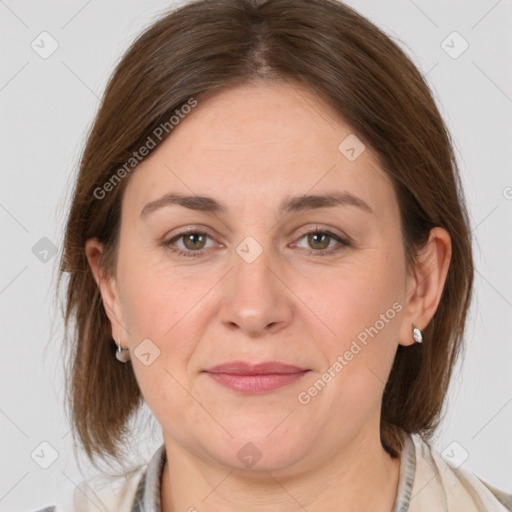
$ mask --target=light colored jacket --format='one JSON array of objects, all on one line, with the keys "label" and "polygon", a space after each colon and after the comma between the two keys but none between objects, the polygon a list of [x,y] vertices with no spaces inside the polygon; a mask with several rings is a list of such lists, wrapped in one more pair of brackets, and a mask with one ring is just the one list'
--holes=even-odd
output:
[{"label": "light colored jacket", "polygon": [[[480,478],[468,468],[452,463],[448,464],[435,448],[415,434],[405,434],[405,446],[401,453],[400,472],[396,501],[392,512],[512,512],[512,496],[495,488]],[[82,482],[73,495],[73,511],[64,510],[51,506],[36,512],[161,512],[160,501],[160,481],[166,455],[164,444],[156,452],[148,463],[128,476],[109,481],[97,479]]]}]

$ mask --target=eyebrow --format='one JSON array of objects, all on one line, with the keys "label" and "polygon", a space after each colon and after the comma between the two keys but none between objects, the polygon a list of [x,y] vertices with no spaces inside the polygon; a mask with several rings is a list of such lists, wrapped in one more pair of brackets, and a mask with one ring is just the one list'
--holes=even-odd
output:
[{"label": "eyebrow", "polygon": [[[295,196],[287,199],[280,205],[279,212],[283,214],[313,209],[334,207],[341,206],[354,206],[369,213],[374,213],[368,204],[360,198],[348,192],[333,192],[333,193],[318,195],[305,195]],[[216,214],[227,213],[227,207],[212,197],[193,195],[186,195],[175,193],[168,193],[162,197],[146,204],[141,210],[140,217],[143,218],[147,216],[151,213],[161,208],[172,205],[179,205],[194,210],[212,213]]]}]

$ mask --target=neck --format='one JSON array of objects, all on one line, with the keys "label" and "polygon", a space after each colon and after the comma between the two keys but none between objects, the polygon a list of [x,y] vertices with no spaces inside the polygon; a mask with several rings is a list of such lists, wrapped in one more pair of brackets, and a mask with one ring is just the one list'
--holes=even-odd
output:
[{"label": "neck", "polygon": [[167,456],[162,478],[161,497],[161,512],[191,511],[210,512],[254,512],[258,511],[289,512],[306,509],[310,512],[333,510],[348,512],[371,510],[375,512],[391,512],[395,503],[400,469],[400,459],[391,457],[382,447],[379,439],[359,437],[349,446],[344,447],[307,471],[288,472],[284,474],[277,471],[264,471],[247,474],[228,468],[215,467],[196,457],[175,442],[167,439],[165,443]]}]

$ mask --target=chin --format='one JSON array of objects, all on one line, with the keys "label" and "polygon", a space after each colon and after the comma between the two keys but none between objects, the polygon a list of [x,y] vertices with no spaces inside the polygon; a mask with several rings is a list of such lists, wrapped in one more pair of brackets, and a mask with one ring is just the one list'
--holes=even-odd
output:
[{"label": "chin", "polygon": [[267,424],[257,427],[253,425],[249,429],[232,428],[226,427],[233,437],[223,434],[221,439],[208,438],[211,443],[207,445],[203,444],[203,448],[216,463],[238,472],[247,472],[255,474],[259,473],[268,478],[268,472],[284,470],[301,458],[302,449],[305,445],[303,436],[291,436],[285,430],[279,431],[274,421],[272,428],[268,428]]}]

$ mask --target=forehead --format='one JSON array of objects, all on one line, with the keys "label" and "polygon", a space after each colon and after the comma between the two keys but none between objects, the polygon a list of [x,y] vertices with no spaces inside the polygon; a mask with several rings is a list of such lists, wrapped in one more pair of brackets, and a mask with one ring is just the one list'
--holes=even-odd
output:
[{"label": "forehead", "polygon": [[347,190],[358,195],[378,209],[393,207],[395,199],[389,178],[379,166],[378,159],[369,147],[365,148],[355,160],[348,159],[344,151],[347,145],[354,146],[358,154],[363,147],[349,126],[333,111],[309,90],[295,85],[276,83],[239,86],[224,90],[198,102],[197,106],[174,127],[171,134],[140,163],[131,177],[123,200],[139,212],[146,202],[155,200],[168,191],[219,197],[225,202],[262,201],[262,208],[272,208],[270,197],[276,197],[279,202],[283,196],[339,190]]}]

